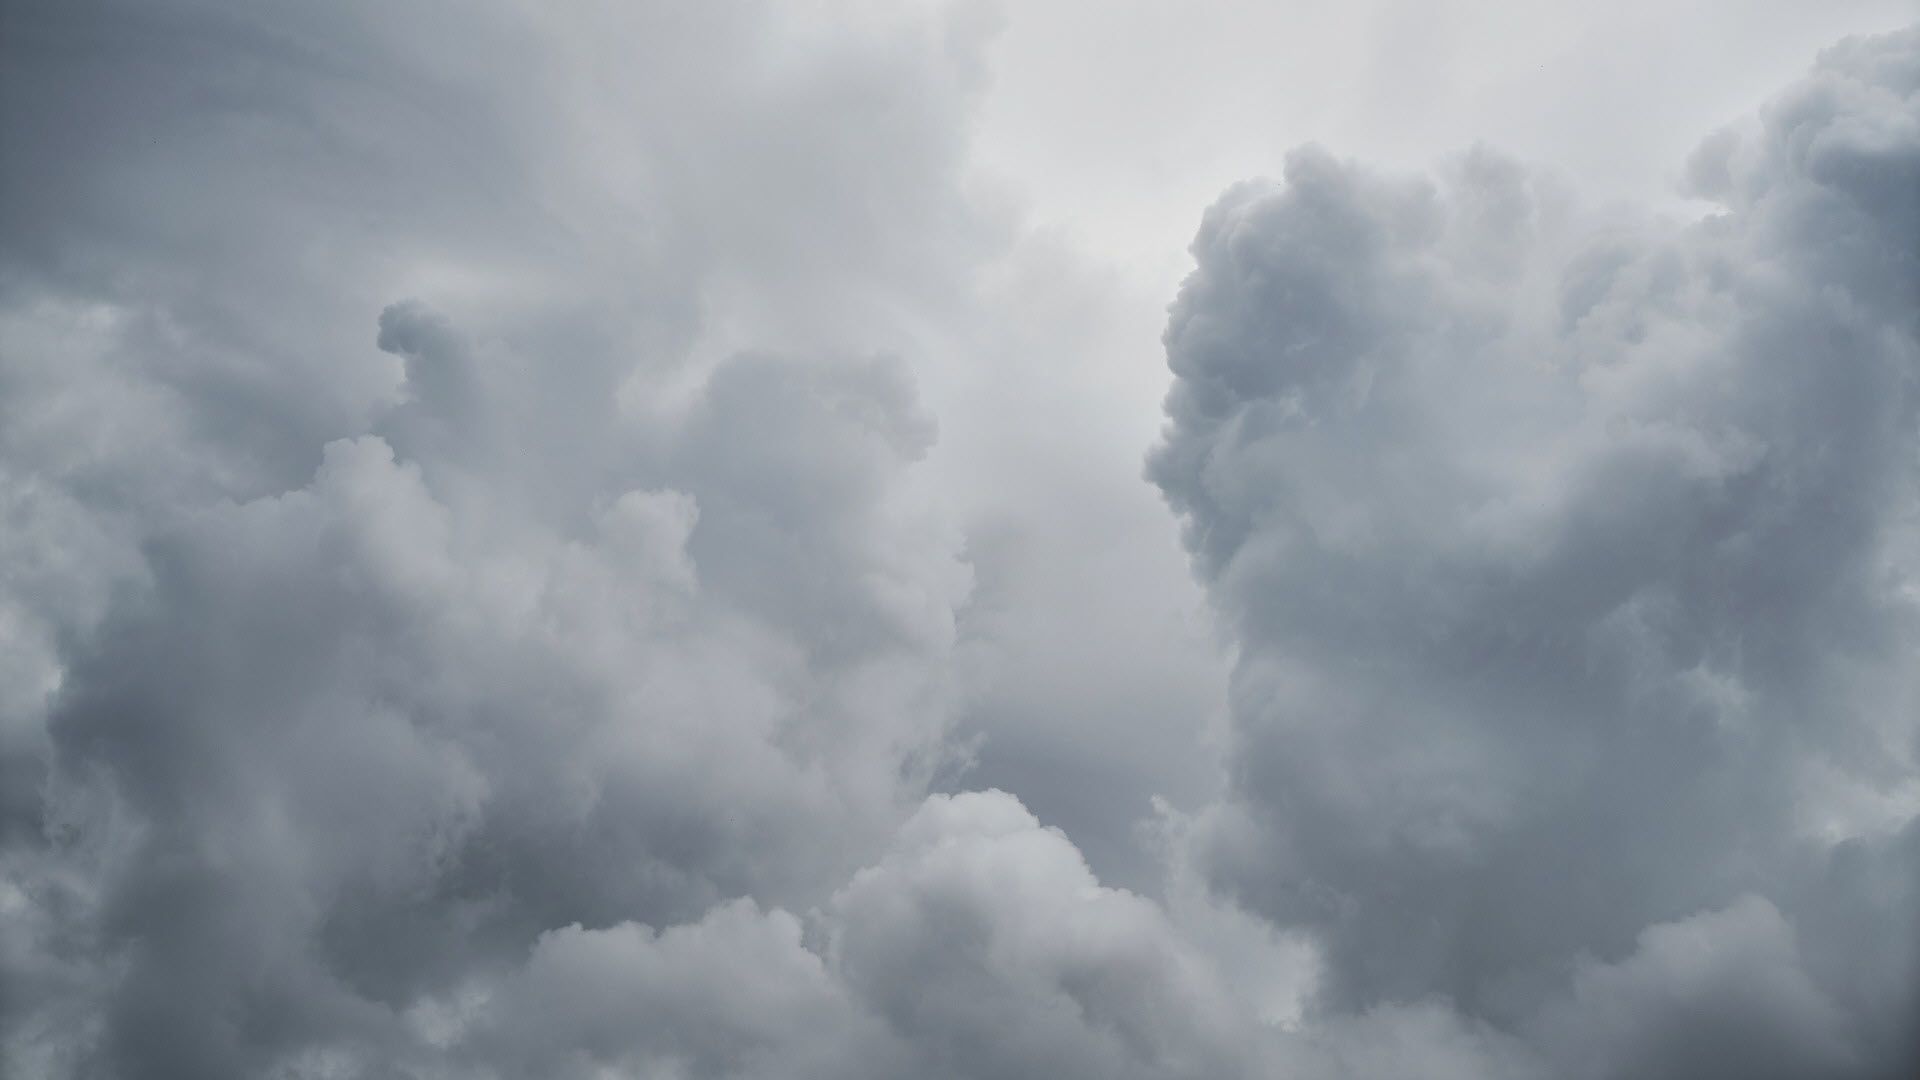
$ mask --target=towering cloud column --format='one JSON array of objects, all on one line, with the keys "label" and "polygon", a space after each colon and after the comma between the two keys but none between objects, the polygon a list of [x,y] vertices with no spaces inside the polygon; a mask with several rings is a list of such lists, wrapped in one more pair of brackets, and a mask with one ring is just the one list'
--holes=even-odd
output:
[{"label": "towering cloud column", "polygon": [[1715,135],[1689,164],[1696,193],[1719,207],[1694,224],[1584,222],[1521,166],[1477,150],[1438,180],[1382,175],[1310,147],[1289,157],[1283,180],[1239,185],[1207,212],[1165,339],[1176,381],[1149,474],[1181,517],[1194,563],[1236,642],[1230,797],[1196,825],[1193,849],[1215,883],[1276,922],[1310,931],[1325,947],[1327,1009],[1442,998],[1469,1016],[1569,1054],[1555,1075],[1866,1075],[1915,1060],[1920,780],[1920,473],[1920,31],[1837,45],[1751,129]]}]

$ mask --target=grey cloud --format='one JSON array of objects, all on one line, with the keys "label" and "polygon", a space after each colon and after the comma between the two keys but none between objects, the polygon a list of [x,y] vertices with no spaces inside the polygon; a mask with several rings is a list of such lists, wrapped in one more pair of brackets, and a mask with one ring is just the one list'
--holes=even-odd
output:
[{"label": "grey cloud", "polygon": [[[1726,212],[1687,229],[1629,220],[1592,239],[1569,201],[1516,162],[1475,150],[1436,185],[1302,151],[1283,184],[1243,184],[1209,212],[1169,334],[1172,426],[1152,465],[1238,650],[1226,799],[1165,820],[1167,899],[1111,887],[1043,816],[1134,814],[1160,784],[1203,791],[1163,712],[1211,710],[1199,655],[1155,657],[1184,594],[1107,575],[1160,569],[1132,502],[1072,487],[1098,446],[984,427],[1099,417],[1050,405],[1102,371],[1053,370],[1009,410],[999,376],[921,366],[917,342],[1014,353],[1075,339],[1047,310],[1066,302],[1104,322],[1101,287],[1038,261],[992,289],[976,278],[1005,225],[962,189],[964,139],[990,21],[966,3],[829,20],[763,2],[545,8],[78,3],[9,6],[0,98],[0,523],[0,1069],[25,1076],[1441,1077],[1700,1074],[1716,1067],[1890,1077],[1914,1060],[1916,852],[1910,566],[1914,37],[1845,44],[1754,126],[1710,139],[1689,172]],[[993,711],[1008,751],[988,764],[1035,793],[964,792],[968,713]],[[943,433],[924,398],[973,378],[991,389]],[[1019,474],[953,520],[965,469]],[[1116,852],[1132,821],[1092,821],[1087,848],[1150,878]],[[942,463],[935,443],[969,422],[967,464]],[[1011,320],[971,335],[941,322]]]},{"label": "grey cloud", "polygon": [[[964,266],[999,235],[954,189],[959,121],[978,85],[978,32],[957,12],[877,17],[789,43],[801,29],[764,3],[712,3],[694,18],[661,3],[560,11],[543,20],[509,4],[484,4],[449,14],[380,4],[82,3],[10,4],[0,114],[9,136],[0,225],[19,376],[40,371],[88,414],[76,421],[147,430],[149,464],[137,482],[157,503],[284,490],[310,474],[325,440],[364,429],[395,394],[399,366],[369,345],[366,320],[399,297],[419,297],[480,338],[511,325],[550,376],[522,390],[598,390],[609,369],[646,380],[748,348],[857,352],[899,344],[898,324],[929,297],[957,291]],[[90,362],[126,400],[118,409],[93,375],[74,370],[80,343],[36,338],[64,322],[77,325],[101,353]],[[65,439],[56,449],[99,471],[134,468],[124,456]]]},{"label": "grey cloud", "polygon": [[[562,929],[540,939],[526,968],[469,1014],[481,1048],[492,1032],[529,1032],[510,1039],[527,1075],[576,1075],[605,1064],[644,1075],[679,1068],[692,1075],[998,1078],[1024,1076],[1248,1076],[1264,1045],[1207,965],[1153,902],[1099,885],[1064,834],[1042,827],[1011,795],[989,791],[932,797],[906,822],[880,860],[856,873],[809,922],[742,902],[717,907],[695,924],[655,932],[628,924],[597,931]],[[464,1038],[455,1008],[451,1043]]]},{"label": "grey cloud", "polygon": [[[152,587],[118,606],[83,647],[73,649],[47,723],[56,749],[49,800],[104,819],[79,823],[75,845],[94,839],[123,848],[95,872],[101,894],[71,919],[127,950],[127,973],[109,995],[114,1060],[205,1075],[259,1072],[286,1048],[334,1043],[376,1048],[394,1036],[392,1010],[471,971],[511,963],[537,933],[571,922],[678,921],[739,893],[795,899],[824,894],[913,792],[913,761],[940,751],[941,659],[965,573],[868,521],[852,551],[805,519],[792,523],[825,569],[798,601],[770,595],[769,581],[726,582],[740,570],[721,557],[712,583],[697,537],[708,499],[725,508],[733,477],[622,494],[596,515],[592,536],[566,537],[483,495],[443,503],[429,487],[433,476],[368,435],[329,444],[312,484],[277,496],[211,507],[147,544]],[[864,396],[862,382],[836,382],[829,365],[754,384],[778,403],[793,438],[833,446],[840,426],[864,429],[899,401]],[[934,572],[912,608],[872,593],[891,550],[897,563]],[[787,608],[799,601],[828,605],[843,632],[815,643]],[[840,458],[788,462],[788,480],[842,486]],[[888,492],[879,479],[827,510],[854,516]],[[849,416],[804,399],[817,378]],[[867,576],[830,570],[874,552]]]},{"label": "grey cloud", "polygon": [[[0,593],[7,650],[0,1059],[9,1075],[392,1075],[434,1067],[415,1020],[420,1002],[515,973],[564,926],[716,924],[735,898],[805,910],[881,849],[953,754],[950,654],[969,582],[956,531],[916,485],[935,430],[901,361],[872,351],[899,338],[884,318],[950,285],[959,258],[990,235],[951,184],[958,114],[977,79],[974,30],[942,13],[876,17],[783,56],[783,28],[755,4],[568,14],[533,24],[511,5],[474,7],[444,26],[424,10],[105,4],[10,6],[6,15],[4,265],[0,270],[0,494],[8,569]],[[718,182],[730,175],[790,174],[791,186]]]},{"label": "grey cloud", "polygon": [[473,1067],[526,1076],[586,1076],[608,1067],[645,1075],[812,1077],[883,1075],[904,1065],[901,1045],[840,985],[821,958],[804,945],[802,921],[783,910],[764,911],[744,900],[714,908],[698,922],[657,932],[629,923],[593,931],[574,926],[548,932],[538,940],[523,972],[463,1014],[458,1000],[420,1015],[425,1030],[455,1044],[472,1039]]},{"label": "grey cloud", "polygon": [[[1750,127],[1708,141],[1691,172],[1723,209],[1694,224],[1589,224],[1548,185],[1481,149],[1438,180],[1382,176],[1313,148],[1291,155],[1283,181],[1242,184],[1208,211],[1165,336],[1176,381],[1150,474],[1183,520],[1192,557],[1238,644],[1230,795],[1187,838],[1217,885],[1260,912],[1320,936],[1328,965],[1321,1008],[1342,1011],[1435,999],[1554,1055],[1556,1075],[1900,1075],[1914,1066],[1911,1020],[1920,1010],[1914,919],[1829,868],[1844,860],[1893,882],[1920,872],[1906,846],[1872,842],[1910,819],[1917,758],[1912,520],[1920,282],[1912,260],[1920,179],[1920,33],[1839,44]],[[1871,1004],[1836,962],[1878,941]],[[1885,797],[1896,809],[1852,818],[1834,808]],[[1844,929],[1828,913],[1838,904],[1864,916]]]},{"label": "grey cloud", "polygon": [[830,949],[851,983],[873,1002],[939,1074],[970,1076],[1235,1076],[1245,1065],[1233,1059],[1252,1050],[1232,1037],[1237,1011],[1200,955],[1184,942],[1156,905],[1130,893],[1101,887],[1065,835],[1042,828],[1015,800],[997,792],[932,799],[901,831],[887,860],[858,874],[835,898],[834,913],[844,923]]},{"label": "grey cloud", "polygon": [[1573,1064],[1571,1075],[1693,1076],[1718,1073],[1745,1076],[1825,1076],[1862,1072],[1865,1066],[1837,1007],[1807,973],[1795,932],[1771,902],[1748,895],[1725,907],[1642,930],[1633,953],[1613,964],[1584,960],[1573,969],[1570,997],[1540,1021],[1546,1040],[1566,1039],[1558,1049],[1560,1061]]}]

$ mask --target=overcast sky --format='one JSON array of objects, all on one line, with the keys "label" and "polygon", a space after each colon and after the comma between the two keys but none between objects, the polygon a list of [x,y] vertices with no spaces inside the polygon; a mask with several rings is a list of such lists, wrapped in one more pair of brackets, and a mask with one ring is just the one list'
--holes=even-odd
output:
[{"label": "overcast sky", "polygon": [[8,0],[0,4],[0,1074],[30,1078],[872,1077],[1733,1078],[1904,1080],[1920,1068],[1920,8],[1908,2],[1346,3],[784,0],[607,3]]}]

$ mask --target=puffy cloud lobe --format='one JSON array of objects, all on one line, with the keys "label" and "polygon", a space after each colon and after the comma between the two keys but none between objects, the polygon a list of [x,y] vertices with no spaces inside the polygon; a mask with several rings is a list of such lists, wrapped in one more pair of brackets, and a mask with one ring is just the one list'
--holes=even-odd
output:
[{"label": "puffy cloud lobe", "polygon": [[1137,895],[1100,886],[1064,834],[1041,827],[1016,800],[999,792],[933,798],[902,829],[885,861],[856,875],[834,898],[830,953],[848,980],[913,1047],[933,1076],[1220,1076],[1240,1074],[1258,1047],[1244,1040],[1243,1018],[1202,955],[1185,943],[1159,907]]},{"label": "puffy cloud lobe", "polygon": [[493,1042],[518,1055],[526,1075],[575,1075],[606,1065],[646,1075],[937,1077],[1248,1075],[1269,1047],[1157,905],[1139,896],[1099,885],[1071,843],[1002,791],[931,797],[901,829],[883,858],[856,873],[809,922],[742,902],[718,906],[696,923],[657,932],[628,924],[601,930],[564,929],[542,936],[524,970],[469,1008],[467,1026],[448,1040],[457,1048],[470,1031],[480,1061],[498,1060]]},{"label": "puffy cloud lobe", "polygon": [[1858,1073],[1862,1066],[1839,1011],[1806,972],[1794,932],[1774,906],[1764,899],[1747,895],[1727,907],[1644,929],[1632,954],[1613,965],[1584,960],[1572,972],[1572,995],[1540,1021],[1546,1038],[1564,1037],[1560,1060],[1575,1064],[1575,1076],[1695,1076],[1717,1072],[1745,1076],[1816,1076]]},{"label": "puffy cloud lobe", "polygon": [[[1915,1063],[1910,1020],[1920,1009],[1914,919],[1884,905],[1887,884],[1920,873],[1909,843],[1883,842],[1912,817],[1917,758],[1915,656],[1920,637],[1912,557],[1920,277],[1912,258],[1920,171],[1920,32],[1837,45],[1752,128],[1711,139],[1691,170],[1724,210],[1684,228],[1646,221],[1592,230],[1541,180],[1481,149],[1439,181],[1380,176],[1311,148],[1290,156],[1284,180],[1238,186],[1208,212],[1165,337],[1175,379],[1166,438],[1148,470],[1185,523],[1188,548],[1237,642],[1230,797],[1193,827],[1191,849],[1216,883],[1261,913],[1320,935],[1327,963],[1323,1008],[1338,1010],[1439,999],[1560,1059],[1555,1075],[1698,1075],[1742,1058],[1767,1075],[1895,1075]],[[1871,1002],[1832,960],[1879,941]],[[1873,914],[1844,928],[1830,914],[1837,904]],[[1574,1004],[1550,1018],[1540,1002],[1567,993]],[[1835,878],[1842,861],[1879,884]]]},{"label": "puffy cloud lobe", "polygon": [[[311,485],[282,495],[210,508],[148,545],[152,590],[117,608],[70,664],[48,725],[57,750],[53,800],[139,824],[99,872],[98,932],[130,949],[128,974],[110,996],[116,1057],[213,1075],[256,1071],[283,1047],[337,1040],[377,1047],[394,1036],[392,1010],[471,971],[513,962],[535,934],[566,923],[684,919],[738,893],[805,899],[840,880],[913,790],[913,761],[939,752],[942,636],[925,620],[961,593],[931,594],[912,610],[855,575],[815,582],[855,640],[824,647],[796,636],[780,601],[709,588],[696,541],[706,486],[624,492],[595,514],[589,535],[570,539],[479,493],[452,507],[432,492],[433,470],[402,459],[375,435],[330,443]],[[831,445],[902,402],[859,400],[864,382],[805,371],[753,384],[777,399],[790,436]],[[887,547],[887,533],[858,514],[879,486],[844,500],[865,550]],[[797,482],[842,464],[831,457],[783,465]],[[832,528],[815,542],[823,562],[837,553]],[[738,399],[704,408],[775,407]],[[830,389],[808,401],[815,377]]]},{"label": "puffy cloud lobe", "polygon": [[1252,1075],[1274,1050],[1155,904],[1136,895],[1100,886],[1066,837],[1039,824],[1010,794],[988,791],[930,798],[906,821],[886,852],[805,917],[743,899],[719,903],[693,920],[658,929],[628,920],[595,928],[574,924],[541,932],[515,964],[466,968],[459,979],[410,1000],[384,1044],[335,1039],[288,1056],[281,1064],[314,1073],[514,1076],[943,1077]]},{"label": "puffy cloud lobe", "polygon": [[466,1067],[519,1076],[593,1076],[608,1068],[630,1075],[765,1077],[881,1076],[904,1064],[901,1047],[840,983],[819,956],[805,946],[801,921],[783,910],[763,911],[748,900],[718,906],[695,923],[656,932],[629,922],[597,931],[571,926],[542,935],[522,972],[472,1006],[463,1031],[457,1007],[423,1010],[418,1022],[429,1035],[440,1025],[454,1025],[442,1040],[473,1055]]}]

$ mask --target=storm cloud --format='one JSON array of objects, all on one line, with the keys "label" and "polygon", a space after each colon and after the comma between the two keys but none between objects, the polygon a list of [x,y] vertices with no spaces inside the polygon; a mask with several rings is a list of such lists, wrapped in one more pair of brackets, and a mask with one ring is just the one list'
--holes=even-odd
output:
[{"label": "storm cloud", "polygon": [[329,5],[8,3],[0,65],[0,1073],[25,1077],[1905,1077],[1920,1068],[1920,386],[1920,31],[1851,38],[1683,163],[1692,219],[1584,200],[1578,183],[1484,146],[1410,174],[1307,146],[1206,209],[1163,338],[1172,380],[1158,442],[1121,358],[1166,300],[1042,224],[973,155],[997,37],[1021,10],[957,4]]},{"label": "storm cloud", "polygon": [[1242,184],[1209,210],[1165,338],[1176,382],[1150,473],[1185,522],[1188,547],[1236,641],[1230,794],[1187,837],[1210,879],[1251,908],[1324,944],[1323,1007],[1337,1011],[1438,997],[1473,1017],[1569,1048],[1553,1075],[1902,1075],[1916,1052],[1916,681],[1916,362],[1920,360],[1920,36],[1908,33],[1839,44],[1753,123],[1711,137],[1688,164],[1695,192],[1719,206],[1697,223],[1584,219],[1552,185],[1486,148],[1465,153],[1437,179],[1383,174],[1310,146],[1289,156],[1283,180]]}]

